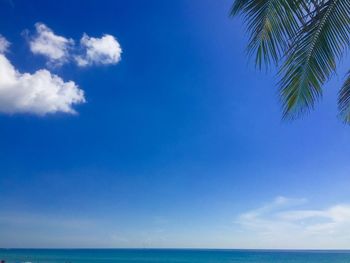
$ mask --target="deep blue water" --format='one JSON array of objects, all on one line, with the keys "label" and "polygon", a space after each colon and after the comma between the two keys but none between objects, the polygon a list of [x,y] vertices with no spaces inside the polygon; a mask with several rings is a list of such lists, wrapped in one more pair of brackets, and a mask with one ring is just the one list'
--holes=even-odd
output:
[{"label": "deep blue water", "polygon": [[120,263],[135,263],[139,262],[146,263],[223,263],[239,263],[243,262],[256,263],[268,263],[272,262],[295,263],[350,263],[350,251],[289,251],[245,250],[174,250],[140,249],[77,249],[70,250],[62,249],[12,249],[8,250],[4,249],[0,249],[0,260],[2,259],[9,263],[25,262],[40,263],[93,263],[104,262],[109,263],[113,262]]}]

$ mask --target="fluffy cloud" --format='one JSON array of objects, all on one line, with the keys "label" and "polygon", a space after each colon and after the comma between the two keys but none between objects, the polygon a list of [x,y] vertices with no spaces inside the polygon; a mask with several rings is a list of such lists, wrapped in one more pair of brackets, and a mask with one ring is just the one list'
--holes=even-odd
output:
[{"label": "fluffy cloud", "polygon": [[0,53],[4,53],[7,52],[8,49],[10,45],[10,42],[5,38],[1,35],[0,36]]},{"label": "fluffy cloud", "polygon": [[[17,113],[28,113],[40,115],[44,115],[49,113],[62,112],[71,114],[76,113],[72,106],[85,102],[84,93],[73,81],[66,82],[58,76],[45,69],[39,70],[33,73],[20,73],[3,54],[7,51],[10,44],[5,38],[0,35],[0,112],[12,114]],[[36,33],[28,38],[31,52],[44,56],[48,59],[48,65],[55,66],[59,66],[68,62],[73,62],[82,67],[92,65],[104,65],[115,64],[120,61],[122,52],[119,42],[111,35],[104,35],[100,38],[89,37],[88,35],[84,34],[80,41],[80,45],[76,46],[73,40],[57,35],[48,27],[44,24],[40,23],[35,23]]]},{"label": "fluffy cloud", "polygon": [[75,56],[75,59],[78,65],[78,66],[101,65],[115,64],[119,62],[121,58],[122,49],[120,45],[116,39],[111,35],[107,34],[100,38],[89,37],[85,33],[80,42],[82,48],[84,53],[83,55]]},{"label": "fluffy cloud", "polygon": [[347,248],[350,241],[350,205],[344,204],[338,204],[322,209],[296,209],[300,206],[308,205],[305,199],[290,199],[283,197],[278,197],[270,203],[258,208],[239,215],[235,223],[239,225],[239,229],[241,237],[240,241],[242,246],[250,247],[253,243],[255,247],[266,248]]},{"label": "fluffy cloud", "polygon": [[49,61],[50,65],[61,65],[69,60],[70,55],[70,51],[75,42],[71,39],[68,39],[62,36],[57,35],[48,27],[44,24],[40,23],[36,23],[35,26],[36,30],[36,34],[29,40],[30,49],[33,53],[45,56]]},{"label": "fluffy cloud", "polygon": [[26,73],[23,74],[17,71],[7,58],[2,54],[0,54],[0,112],[12,114],[15,113],[28,113],[40,115],[51,113],[61,112],[73,114],[75,112],[72,105],[85,102],[84,96],[84,92],[72,81],[65,82],[59,77],[50,73],[48,70],[37,70],[34,74]]},{"label": "fluffy cloud", "polygon": [[79,47],[74,45],[74,40],[66,38],[65,37],[56,35],[51,29],[44,24],[40,23],[35,24],[36,31],[35,35],[31,37],[29,41],[30,49],[33,53],[45,56],[49,61],[49,65],[59,66],[70,61],[74,61],[77,65],[82,67],[94,65],[111,65],[116,64],[120,61],[122,50],[120,45],[114,36],[107,34],[104,35],[100,38],[91,37],[86,34],[81,38]]}]

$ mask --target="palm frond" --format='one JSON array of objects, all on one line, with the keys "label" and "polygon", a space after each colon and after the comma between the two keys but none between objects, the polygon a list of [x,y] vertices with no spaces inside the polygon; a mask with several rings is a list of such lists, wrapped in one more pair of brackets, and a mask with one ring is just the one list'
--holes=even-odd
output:
[{"label": "palm frond", "polygon": [[339,93],[338,100],[338,104],[339,114],[341,118],[344,122],[349,124],[350,122],[350,71],[347,75],[346,79]]},{"label": "palm frond", "polygon": [[248,1],[246,0],[235,0],[232,6],[231,11],[231,16],[233,16],[237,15],[243,11],[248,3]]},{"label": "palm frond", "polygon": [[336,69],[336,62],[342,55],[345,49],[349,44],[350,22],[349,24],[350,12],[350,1],[338,0],[330,0],[321,6],[316,15],[312,17],[297,35],[298,39],[293,47],[287,55],[287,59],[279,71],[282,76],[280,83],[281,88],[280,93],[283,105],[284,117],[289,118],[297,117],[301,114],[313,108],[315,103],[322,95],[322,86],[325,82]]},{"label": "palm frond", "polygon": [[255,56],[255,62],[258,68],[261,68],[263,64],[268,66],[272,63],[277,64],[288,44],[288,42],[295,34],[299,27],[299,22],[296,14],[301,12],[295,2],[301,0],[236,0],[233,5],[231,11],[232,16],[243,14],[247,27],[248,32],[250,36],[248,47],[248,54],[251,56]]}]

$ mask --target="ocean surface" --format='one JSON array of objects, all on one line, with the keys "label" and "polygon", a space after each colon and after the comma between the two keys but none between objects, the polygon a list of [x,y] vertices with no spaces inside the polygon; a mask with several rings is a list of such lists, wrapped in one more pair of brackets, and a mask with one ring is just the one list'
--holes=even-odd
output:
[{"label": "ocean surface", "polygon": [[37,263],[96,263],[103,262],[110,263],[114,262],[119,263],[135,263],[139,262],[144,263],[239,263],[243,262],[256,263],[269,263],[273,262],[294,263],[350,263],[350,251],[296,251],[240,250],[183,250],[151,249],[51,249],[0,249],[0,260],[4,260],[8,263],[28,262]]}]

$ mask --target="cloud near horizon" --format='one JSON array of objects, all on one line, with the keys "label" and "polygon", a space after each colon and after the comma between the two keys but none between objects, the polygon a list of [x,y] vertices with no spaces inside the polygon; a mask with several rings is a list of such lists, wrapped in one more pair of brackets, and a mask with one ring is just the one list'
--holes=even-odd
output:
[{"label": "cloud near horizon", "polygon": [[20,73],[3,54],[0,54],[0,72],[2,77],[0,79],[0,112],[9,114],[22,113],[27,113],[39,115],[44,115],[50,113],[62,112],[65,113],[74,114],[77,112],[73,109],[73,105],[85,102],[84,93],[73,81],[66,82],[56,75],[50,73],[48,70],[44,69],[39,70],[33,73]]},{"label": "cloud near horizon", "polygon": [[337,204],[326,208],[318,209],[302,209],[299,207],[307,205],[307,199],[292,199],[284,197],[277,197],[270,203],[264,205],[256,209],[240,214],[237,218],[235,222],[240,228],[241,233],[243,236],[242,243],[249,244],[255,244],[262,248],[347,248],[350,241],[350,204]]}]

